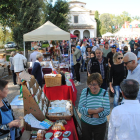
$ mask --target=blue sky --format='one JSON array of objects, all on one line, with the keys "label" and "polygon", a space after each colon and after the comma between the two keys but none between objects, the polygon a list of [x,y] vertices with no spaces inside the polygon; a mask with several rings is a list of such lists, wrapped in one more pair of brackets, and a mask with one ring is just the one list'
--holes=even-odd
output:
[{"label": "blue sky", "polygon": [[[95,10],[93,11],[98,10],[100,14],[104,13],[108,13],[118,15],[122,13],[124,11],[128,12],[131,16],[140,16],[140,0],[78,0],[78,1],[87,3],[86,6],[87,9],[93,10]],[[69,1],[71,0],[67,0]]]}]

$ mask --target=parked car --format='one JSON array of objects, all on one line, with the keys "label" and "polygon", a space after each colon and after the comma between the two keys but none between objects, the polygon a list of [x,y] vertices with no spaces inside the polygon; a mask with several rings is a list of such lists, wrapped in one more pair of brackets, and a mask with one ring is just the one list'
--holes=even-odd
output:
[{"label": "parked car", "polygon": [[13,42],[9,42],[5,44],[4,47],[7,48],[14,48],[18,45],[17,44]]}]

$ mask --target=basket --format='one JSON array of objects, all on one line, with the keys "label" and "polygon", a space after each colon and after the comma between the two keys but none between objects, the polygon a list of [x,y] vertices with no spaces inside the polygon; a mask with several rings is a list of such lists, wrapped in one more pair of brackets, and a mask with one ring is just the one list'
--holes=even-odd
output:
[{"label": "basket", "polygon": [[[69,100],[71,102],[71,106],[70,110],[71,114],[70,116],[49,116],[48,113],[48,108],[47,111],[46,117],[50,120],[62,120],[60,119],[64,120],[62,119],[69,120],[70,120],[73,115],[73,109],[72,102],[73,101]],[[50,107],[50,102],[52,101],[56,101],[54,100],[50,100],[49,103],[48,107]]]},{"label": "basket", "polygon": [[44,75],[46,76],[44,76],[46,87],[52,87],[57,86],[61,86],[61,74],[56,74],[56,76],[55,77],[49,76]]}]

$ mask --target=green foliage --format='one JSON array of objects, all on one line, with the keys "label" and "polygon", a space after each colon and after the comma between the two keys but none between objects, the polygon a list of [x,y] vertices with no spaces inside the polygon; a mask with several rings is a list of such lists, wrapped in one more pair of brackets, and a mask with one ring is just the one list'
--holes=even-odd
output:
[{"label": "green foliage", "polygon": [[49,44],[42,44],[42,46],[40,47],[44,48],[49,47]]},{"label": "green foliage", "polygon": [[99,17],[99,12],[97,11],[95,11],[95,19],[97,23],[97,37],[100,37],[101,35],[100,31],[101,29],[101,23]]},{"label": "green foliage", "polygon": [[106,13],[105,13],[100,16],[101,26],[101,31],[100,29],[101,33],[102,34],[103,34],[107,32],[109,32],[113,33],[119,30],[119,28],[115,29],[117,28],[113,29],[112,26],[117,26],[122,27],[122,25],[126,22],[124,21],[128,21],[131,22],[132,20],[131,15],[130,17],[129,13],[124,11],[123,13],[122,11],[122,14],[117,16],[115,15],[110,14]]},{"label": "green foliage", "polygon": [[18,13],[17,0],[0,0],[0,23],[4,26],[9,25],[7,26],[11,26],[11,24],[14,20],[15,19],[15,15]]},{"label": "green foliage", "polygon": [[4,26],[0,26],[0,44],[2,45],[6,43],[7,42],[12,41],[12,32],[11,32]]},{"label": "green foliage", "polygon": [[[23,45],[23,36],[24,34],[29,32],[39,27],[40,25],[40,17],[42,5],[42,0],[26,0],[22,1],[18,0],[17,6],[19,7],[19,11],[16,18],[14,19],[16,19],[16,23],[13,29],[13,37],[15,41],[18,45],[20,47],[24,46]],[[29,44],[31,43],[27,43],[27,45]]]},{"label": "green foliage", "polygon": [[48,21],[48,20],[60,28],[66,31],[70,30],[69,29],[69,23],[68,25],[69,20],[68,18],[69,10],[69,5],[67,1],[59,0],[57,0],[54,5],[54,7],[51,3],[47,3],[45,13],[46,21]]}]

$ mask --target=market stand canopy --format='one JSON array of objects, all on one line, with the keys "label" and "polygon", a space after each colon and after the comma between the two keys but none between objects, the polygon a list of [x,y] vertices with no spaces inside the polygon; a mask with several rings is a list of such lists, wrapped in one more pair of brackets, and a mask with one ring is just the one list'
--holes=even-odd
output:
[{"label": "market stand canopy", "polygon": [[106,33],[101,36],[104,37],[110,37],[115,35],[109,32]]},{"label": "market stand canopy", "polygon": [[47,22],[38,28],[30,32],[23,35],[24,42],[25,41],[37,41],[52,40],[70,40],[70,33],[67,32],[61,29],[49,21],[47,21]]}]

